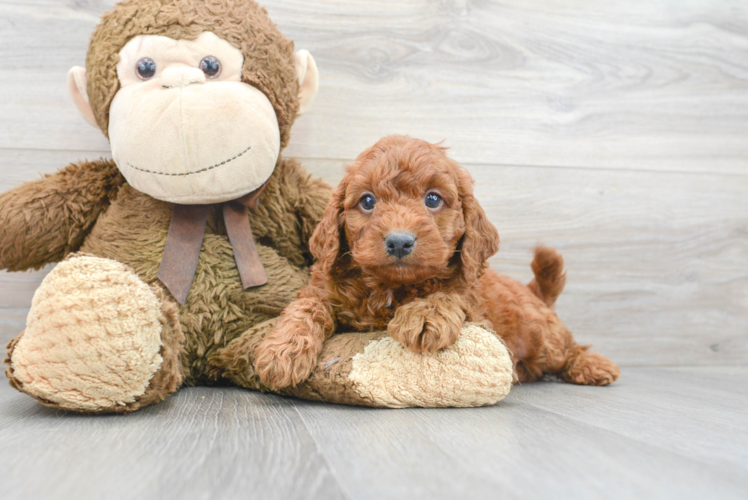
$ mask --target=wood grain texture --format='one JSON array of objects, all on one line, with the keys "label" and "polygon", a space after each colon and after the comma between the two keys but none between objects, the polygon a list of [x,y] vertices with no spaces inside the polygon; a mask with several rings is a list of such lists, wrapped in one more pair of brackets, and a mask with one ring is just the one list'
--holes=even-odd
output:
[{"label": "wood grain texture", "polygon": [[7,386],[0,389],[0,431],[3,496],[5,500],[34,498],[57,499],[122,499],[199,498],[338,499],[346,498],[294,407],[286,400],[239,389],[219,389],[197,388],[183,391],[163,403],[128,416],[92,417],[66,414],[42,407],[26,397],[21,398]]},{"label": "wood grain texture", "polygon": [[[463,412],[454,409],[386,411],[375,412],[302,403],[295,404],[346,490],[362,492],[360,498],[707,498],[739,498],[745,489],[745,462],[709,463],[622,436],[616,432],[573,420],[519,401],[518,397],[537,390],[543,383],[514,389],[511,395],[497,406]],[[574,405],[577,401],[558,383],[548,390],[557,406]],[[674,406],[667,406],[667,411],[656,414],[665,420]],[[649,423],[649,429],[667,430],[665,426]],[[729,434],[722,434],[719,442],[725,445]],[[607,393],[597,401],[605,405]]]},{"label": "wood grain texture", "polygon": [[[730,0],[678,0],[571,3],[551,0],[509,1],[430,0],[334,1],[270,0],[263,2],[283,31],[316,57],[321,73],[321,90],[314,109],[296,124],[289,154],[307,158],[351,158],[386,133],[402,132],[434,141],[445,139],[460,160],[472,163],[746,173],[748,121],[748,5]],[[65,91],[65,74],[71,65],[83,65],[88,37],[99,16],[113,1],[4,1],[0,3],[0,57],[15,69],[0,74],[0,87],[8,98],[0,101],[0,115],[14,118],[0,123],[0,148],[108,150],[102,135],[79,118]]]},{"label": "wood grain texture", "polygon": [[[28,308],[0,308],[0,349],[3,349],[6,344],[25,329],[26,320],[29,310]],[[5,358],[5,350],[1,350],[4,354],[0,357]],[[8,379],[3,379],[3,383]],[[4,365],[2,370],[4,373]]]},{"label": "wood grain texture", "polygon": [[296,401],[234,388],[185,388],[165,402],[128,416],[88,417],[49,410],[4,384],[0,388],[0,474],[4,500],[35,498],[76,499],[249,498],[446,499],[450,498],[661,499],[744,498],[748,486],[745,418],[740,409],[748,406],[748,368],[632,368],[624,371],[621,380],[608,388],[580,387],[557,383],[538,383],[515,387],[506,400],[493,407],[470,409],[438,409],[376,410]]},{"label": "wood grain texture", "polygon": [[504,241],[498,255],[490,261],[493,269],[529,283],[531,250],[539,242],[556,248],[564,255],[567,271],[567,286],[555,308],[580,342],[594,344],[596,349],[624,365],[662,365],[744,363],[748,357],[748,202],[748,186],[742,176],[727,180],[718,176],[643,172],[531,168],[498,168],[472,166],[477,195]]},{"label": "wood grain texture", "polygon": [[[748,472],[748,429],[745,424],[748,392],[745,367],[710,367],[706,368],[643,369],[625,370],[620,384],[616,384],[610,391],[588,391],[576,386],[565,386],[559,390],[559,384],[539,384],[531,390],[517,392],[516,397],[524,403],[597,427],[603,428],[635,440],[709,464],[718,463],[728,468],[737,463]],[[559,391],[566,393],[566,405],[560,401]]]}]

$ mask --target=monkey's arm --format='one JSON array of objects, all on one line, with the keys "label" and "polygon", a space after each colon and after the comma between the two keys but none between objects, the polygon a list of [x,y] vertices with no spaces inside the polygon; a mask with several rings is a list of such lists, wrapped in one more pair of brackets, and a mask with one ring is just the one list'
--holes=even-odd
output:
[{"label": "monkey's arm", "polygon": [[269,185],[260,201],[255,218],[251,215],[253,229],[262,236],[264,232],[272,239],[275,250],[293,264],[299,266],[308,266],[312,264],[313,259],[309,251],[308,242],[317,225],[320,221],[332,193],[332,188],[320,179],[313,178],[301,165],[298,160],[283,158],[274,172],[274,182]]},{"label": "monkey's arm", "polygon": [[36,181],[31,181],[0,195],[0,269],[15,271],[41,267],[49,263],[61,260],[65,255],[78,249],[98,217],[107,207],[119,188],[125,181],[113,161],[102,159],[72,164],[53,174],[47,175]]}]

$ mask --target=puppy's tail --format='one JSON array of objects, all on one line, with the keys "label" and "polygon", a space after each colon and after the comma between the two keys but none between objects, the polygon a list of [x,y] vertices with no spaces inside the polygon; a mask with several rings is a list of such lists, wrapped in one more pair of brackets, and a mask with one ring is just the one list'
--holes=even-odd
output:
[{"label": "puppy's tail", "polygon": [[531,265],[535,278],[528,284],[528,288],[549,307],[553,305],[565,286],[566,276],[563,270],[563,257],[555,249],[540,246],[535,248],[535,254]]}]

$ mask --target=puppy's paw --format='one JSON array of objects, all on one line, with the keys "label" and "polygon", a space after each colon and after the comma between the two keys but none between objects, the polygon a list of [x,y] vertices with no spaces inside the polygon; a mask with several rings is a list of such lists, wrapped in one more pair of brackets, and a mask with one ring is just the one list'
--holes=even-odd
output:
[{"label": "puppy's paw", "polygon": [[616,363],[601,355],[593,352],[583,351],[571,360],[565,371],[561,374],[563,379],[568,382],[581,385],[594,385],[599,386],[611,384],[619,378],[620,374],[620,369]]},{"label": "puppy's paw", "polygon": [[444,294],[435,295],[424,299],[419,299],[403,306],[398,309],[388,326],[388,332],[392,338],[398,341],[405,347],[415,352],[434,352],[450,346],[456,342],[466,317],[464,310],[459,301],[451,300],[451,296]]},{"label": "puppy's paw", "polygon": [[309,337],[301,336],[294,336],[281,339],[271,334],[259,345],[255,353],[255,370],[263,384],[275,390],[297,385],[309,378],[316,366],[321,347],[314,342]]}]

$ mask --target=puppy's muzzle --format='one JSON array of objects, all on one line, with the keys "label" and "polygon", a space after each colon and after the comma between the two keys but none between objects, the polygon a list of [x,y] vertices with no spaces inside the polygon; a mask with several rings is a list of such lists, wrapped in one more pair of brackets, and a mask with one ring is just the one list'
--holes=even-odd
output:
[{"label": "puppy's muzzle", "polygon": [[395,231],[388,234],[385,239],[385,243],[387,254],[400,259],[410,254],[415,246],[416,238],[414,234],[404,231]]}]

